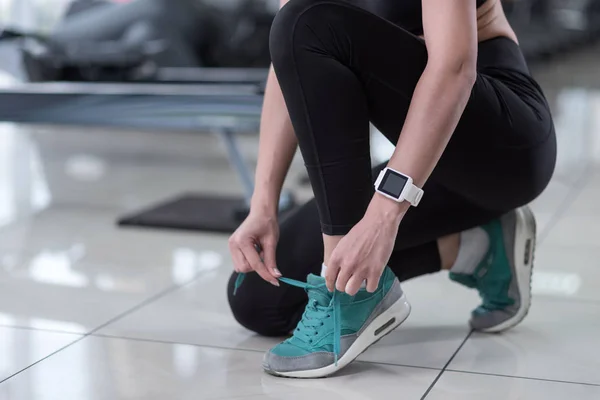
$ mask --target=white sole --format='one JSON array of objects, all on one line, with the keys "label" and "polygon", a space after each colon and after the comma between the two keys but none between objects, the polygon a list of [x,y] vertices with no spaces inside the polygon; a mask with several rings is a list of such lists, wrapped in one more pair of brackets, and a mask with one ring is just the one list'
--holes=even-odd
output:
[{"label": "white sole", "polygon": [[536,224],[534,216],[529,207],[523,207],[516,210],[517,215],[516,222],[516,228],[514,252],[515,269],[518,288],[520,295],[520,307],[516,314],[512,317],[498,325],[480,331],[488,333],[497,333],[513,327],[520,323],[526,316],[529,310],[531,303],[531,284],[535,250],[536,232]]},{"label": "white sole", "polygon": [[395,303],[375,319],[361,334],[345,353],[338,361],[337,366],[333,364],[318,369],[286,372],[266,371],[269,373],[278,376],[292,378],[319,378],[326,377],[333,374],[348,365],[353,361],[369,347],[391,332],[407,319],[411,311],[411,307],[406,298],[405,293]]}]

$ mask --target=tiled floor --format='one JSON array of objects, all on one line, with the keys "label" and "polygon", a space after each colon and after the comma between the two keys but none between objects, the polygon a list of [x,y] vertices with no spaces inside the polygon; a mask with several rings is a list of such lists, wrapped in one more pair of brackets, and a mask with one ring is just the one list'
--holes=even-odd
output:
[{"label": "tiled floor", "polygon": [[[558,170],[548,189],[534,204],[540,230],[534,286],[535,298],[530,314],[521,326],[504,335],[471,335],[466,323],[470,309],[477,303],[477,295],[450,282],[443,274],[416,279],[403,285],[413,305],[413,314],[404,325],[362,355],[360,360],[334,378],[312,381],[276,379],[261,372],[261,353],[276,341],[258,337],[238,326],[229,313],[224,287],[231,270],[225,236],[117,228],[116,217],[185,191],[211,190],[223,193],[242,193],[218,140],[210,136],[125,132],[0,125],[0,400],[265,399],[470,399],[585,400],[600,399],[600,82],[600,60],[587,52],[536,70],[555,111],[560,147]],[[256,156],[256,138],[243,139],[244,154],[252,161]],[[295,162],[288,186],[295,188],[302,169],[301,162]],[[225,180],[235,184],[218,185]]]}]

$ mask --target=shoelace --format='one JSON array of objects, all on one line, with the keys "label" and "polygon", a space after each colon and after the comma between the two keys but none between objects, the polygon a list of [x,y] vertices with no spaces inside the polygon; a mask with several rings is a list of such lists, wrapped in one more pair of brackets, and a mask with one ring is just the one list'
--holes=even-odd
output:
[{"label": "shoelace", "polygon": [[[341,323],[340,319],[341,309],[340,298],[336,289],[332,296],[332,300],[330,306],[334,309],[332,310],[334,337],[333,348],[335,365],[337,366],[339,356],[341,349]],[[318,290],[326,288],[326,284],[312,285],[304,282],[282,277],[278,280],[289,285],[301,288],[307,291],[310,290]],[[322,309],[317,308],[318,306],[313,304],[307,307],[312,307],[315,309],[310,311],[315,318],[313,319],[318,319],[329,308],[321,307]],[[242,284],[245,278],[245,274],[239,273],[234,285],[234,290],[233,295],[235,296],[239,288]],[[307,326],[313,326],[312,323],[308,323],[304,324],[304,319],[300,322]],[[305,315],[311,319],[307,312]]]}]

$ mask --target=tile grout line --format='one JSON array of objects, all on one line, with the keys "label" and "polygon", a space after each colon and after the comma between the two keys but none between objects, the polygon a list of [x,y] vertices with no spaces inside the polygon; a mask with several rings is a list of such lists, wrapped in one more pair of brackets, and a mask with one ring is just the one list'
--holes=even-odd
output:
[{"label": "tile grout line", "polygon": [[0,385],[5,382],[19,374],[38,364],[47,359],[73,345],[79,342],[88,336],[86,335],[80,337],[72,342],[60,348],[48,355],[44,357],[25,367],[9,376],[4,379],[0,380]]},{"label": "tile grout line", "polygon": [[192,343],[184,343],[166,340],[157,339],[139,338],[107,334],[100,334],[94,333],[89,336],[95,337],[111,339],[117,339],[151,343],[173,345],[180,345],[189,346],[212,349],[237,351],[257,353],[264,353],[264,350],[259,350],[244,348],[235,348],[223,346],[212,345],[208,345]]},{"label": "tile grout line", "polygon": [[563,217],[570,207],[581,194],[586,184],[591,178],[590,172],[586,169],[576,181],[573,185],[573,189],[575,189],[575,193],[571,196],[567,195],[565,199],[559,204],[558,211],[554,213],[540,234],[538,235],[537,244],[539,246],[543,243],[556,223]]},{"label": "tile grout line", "polygon": [[[266,351],[253,349],[222,346],[202,344],[192,343],[185,343],[158,339],[136,338],[124,336],[105,334],[93,334],[90,336],[112,339],[117,339],[162,344],[181,345],[212,349],[247,352],[258,353],[263,353]],[[421,366],[384,362],[361,360],[357,360],[354,362],[361,363],[383,365],[411,368],[434,370],[440,371],[440,368]]]},{"label": "tile grout line", "polygon": [[92,330],[85,334],[89,336],[111,324],[150,304],[175,291],[193,283],[199,278],[199,274],[187,282],[180,284],[176,284],[148,298],[137,305],[121,313],[114,317]]},{"label": "tile grout line", "polygon": [[110,324],[119,320],[147,305],[179,289],[191,284],[197,280],[200,276],[199,274],[187,282],[180,284],[176,284],[169,287],[145,300],[133,307],[112,318],[106,322],[86,333],[79,337],[79,338],[29,365],[1,380],[0,383],[1,384],[16,376],[62,351],[70,347],[91,336],[94,336],[94,333]]},{"label": "tile grout line", "polygon": [[[161,344],[182,345],[189,346],[212,349],[258,353],[262,353],[266,350],[261,350],[202,344],[192,343],[186,343],[166,340],[143,338],[138,338],[107,334],[92,334],[89,336],[111,339],[117,339]],[[499,374],[460,370],[446,368],[445,371],[468,374],[485,375],[502,377],[520,379],[561,383],[572,384],[578,385],[579,384],[600,387],[600,384],[587,383],[583,382],[558,380],[545,378],[527,377],[512,375]],[[392,366],[410,368],[433,370],[442,371],[440,368],[414,365],[385,362],[361,360],[354,361],[360,363]],[[466,338],[446,365],[447,366],[466,342]],[[468,333],[470,337],[472,332]]]},{"label": "tile grout line", "polygon": [[369,364],[381,365],[408,368],[422,369],[429,370],[440,371],[440,368],[413,365],[399,364],[397,364],[388,362],[366,361],[360,360],[358,360],[354,362]]},{"label": "tile grout line", "polygon": [[[177,342],[173,341],[112,335],[108,334],[88,333],[86,334],[55,330],[40,329],[28,327],[19,327],[0,325],[2,327],[47,332],[80,336],[78,339],[23,369],[1,381],[2,383],[20,373],[42,361],[88,337],[93,337],[111,339],[118,339],[138,342],[142,342],[162,344],[181,345],[213,349],[257,353],[263,353],[265,350],[260,350],[201,344]],[[446,368],[452,361],[471,335],[471,331],[468,336],[457,350],[443,369],[431,367],[384,362],[361,360],[354,361],[358,363],[393,366],[398,367],[421,369],[440,371],[440,374],[436,378],[426,393],[426,396],[441,376],[443,372],[452,372],[473,375],[479,375],[536,381],[577,385],[600,387],[600,384],[585,382],[559,380],[546,378],[531,377],[503,374],[471,371]]]},{"label": "tile grout line", "polygon": [[479,375],[508,378],[515,379],[519,379],[537,381],[550,382],[567,384],[578,385],[582,385],[596,387],[600,387],[600,384],[582,382],[568,381],[543,378],[528,377],[512,375],[499,374],[495,373],[478,372],[474,371],[467,371],[451,369],[446,369],[447,372],[453,372],[466,374]]},{"label": "tile grout line", "polygon": [[[173,341],[142,338],[104,334],[95,334],[98,330],[103,328],[110,323],[115,322],[116,317],[108,322],[104,323],[99,327],[87,332],[81,332],[55,329],[41,328],[28,326],[4,324],[0,323],[0,328],[37,331],[42,332],[54,333],[70,335],[89,335],[103,337],[108,337],[132,340],[138,340],[162,342],[169,344],[173,344],[196,345],[192,343],[184,343]],[[540,296],[540,300],[544,302],[556,302],[567,303],[575,305],[600,305],[600,299],[597,300],[588,298],[568,298],[558,297]],[[190,281],[182,284],[177,287],[182,288],[194,282],[196,278],[194,278]],[[123,313],[129,313],[136,310],[131,309]],[[218,346],[205,345],[208,347],[220,348]],[[238,348],[222,347],[225,349],[236,349]],[[119,318],[125,317],[127,315],[120,315]],[[389,365],[402,365],[392,363]],[[463,373],[468,371],[459,371]],[[439,368],[431,368],[439,370]],[[170,287],[171,288],[165,290],[174,289]],[[149,304],[144,304],[144,306]]]},{"label": "tile grout line", "polygon": [[423,395],[420,400],[424,400],[429,394],[435,385],[438,381],[456,356],[463,347],[468,340],[472,335],[474,331],[472,330],[471,330],[447,362],[439,373],[426,391]]},{"label": "tile grout line", "polygon": [[0,324],[0,328],[34,331],[48,333],[54,333],[68,335],[75,335],[82,336],[86,334],[85,332],[81,332],[61,330],[56,329],[38,328],[29,326],[9,325],[4,324]]}]

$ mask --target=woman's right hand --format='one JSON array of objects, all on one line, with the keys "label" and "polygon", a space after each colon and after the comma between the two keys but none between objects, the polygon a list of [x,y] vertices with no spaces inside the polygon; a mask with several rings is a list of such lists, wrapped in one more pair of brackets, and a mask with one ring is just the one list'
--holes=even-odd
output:
[{"label": "woman's right hand", "polygon": [[229,240],[229,246],[234,265],[234,270],[239,273],[247,273],[253,271],[257,272],[264,280],[276,286],[279,286],[278,278],[282,276],[277,268],[275,255],[277,243],[279,238],[279,229],[277,216],[264,213],[256,212],[251,211],[249,215],[233,234]]}]

